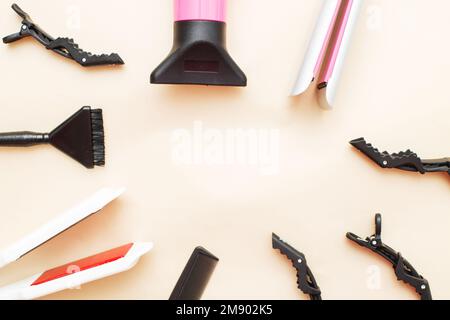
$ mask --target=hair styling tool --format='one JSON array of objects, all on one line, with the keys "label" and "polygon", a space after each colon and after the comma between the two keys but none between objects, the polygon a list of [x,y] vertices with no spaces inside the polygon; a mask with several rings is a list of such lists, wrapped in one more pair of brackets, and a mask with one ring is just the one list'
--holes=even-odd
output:
[{"label": "hair styling tool", "polygon": [[287,243],[281,240],[280,237],[275,234],[272,234],[272,243],[273,249],[278,250],[290,260],[297,271],[297,280],[298,288],[305,294],[309,295],[311,300],[322,300],[321,295],[321,291],[316,281],[312,272],[308,266],[307,261],[304,254],[298,251]]},{"label": "hair styling tool", "polygon": [[180,277],[169,299],[170,300],[200,300],[218,263],[219,259],[202,247],[197,247],[194,251]]},{"label": "hair styling tool", "polygon": [[29,300],[34,299],[64,290],[74,288],[81,285],[116,274],[126,271],[134,267],[142,256],[151,250],[153,245],[150,243],[131,243],[126,245],[86,258],[46,271],[19,282],[0,289],[0,299],[5,300]]},{"label": "hair styling tool", "polygon": [[331,109],[336,92],[339,78],[343,68],[346,54],[354,27],[358,17],[362,0],[324,0],[324,5],[318,21],[299,75],[292,92],[293,96],[299,95],[306,91],[311,85],[315,85],[317,90],[317,96],[320,106],[325,109]]},{"label": "hair styling tool", "polygon": [[124,188],[104,188],[93,195],[75,207],[67,211],[56,218],[22,239],[13,245],[0,252],[0,269],[17,260],[36,249],[45,243],[91,216],[99,212],[103,208],[123,194],[125,190]]},{"label": "hair styling tool", "polygon": [[404,259],[402,255],[383,243],[381,238],[382,222],[381,214],[376,214],[375,221],[376,230],[374,235],[368,237],[364,240],[352,233],[347,233],[347,238],[355,243],[372,251],[379,255],[388,261],[393,265],[397,279],[415,288],[416,291],[420,296],[422,300],[432,300],[432,297],[429,284],[427,280],[422,277],[406,259]]},{"label": "hair styling tool", "polygon": [[[148,252],[152,247],[152,243],[133,243],[90,257],[61,266],[33,276],[17,283],[0,288],[0,300],[20,300],[35,299],[49,294],[68,289],[127,270],[134,266],[142,255]],[[21,258],[57,236],[67,230],[96,213],[120,196],[124,192],[124,188],[104,188],[77,206],[64,213],[8,248],[0,252],[0,268],[5,266]]]},{"label": "hair styling tool", "polygon": [[350,141],[350,144],[356,148],[380,166],[379,167],[392,169],[393,168],[413,172],[419,172],[422,174],[429,173],[444,172],[450,174],[450,158],[437,159],[433,160],[423,160],[418,157],[417,154],[409,150],[403,152],[391,154],[385,151],[381,152],[370,144],[363,138]]},{"label": "hair styling tool", "polygon": [[227,52],[226,45],[226,28],[225,15],[227,0],[174,0],[175,17],[174,30],[174,45],[168,57],[151,74],[151,83],[158,84],[187,84],[229,86],[246,86],[247,80],[245,75]]},{"label": "hair styling tool", "polygon": [[105,165],[105,155],[104,134],[102,109],[92,109],[89,107],[84,107],[68,119],[50,133],[19,132],[9,133],[0,133],[0,146],[9,147],[28,147],[41,144],[50,144],[88,168],[92,168]]},{"label": "hair styling tool", "polygon": [[17,4],[13,4],[12,9],[23,19],[21,28],[18,33],[12,34],[3,38],[3,43],[8,44],[20,40],[27,37],[32,37],[48,49],[64,57],[75,61],[84,67],[104,65],[123,65],[124,62],[117,53],[113,53],[108,55],[104,54],[99,55],[95,55],[89,52],[84,51],[75,43],[73,39],[65,38],[54,38],[47,33],[34,23],[28,14],[20,8]]}]

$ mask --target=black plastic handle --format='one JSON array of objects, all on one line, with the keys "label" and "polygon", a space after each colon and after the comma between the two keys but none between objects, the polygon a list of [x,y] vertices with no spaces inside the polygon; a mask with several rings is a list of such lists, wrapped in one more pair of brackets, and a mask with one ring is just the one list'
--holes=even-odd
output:
[{"label": "black plastic handle", "polygon": [[49,135],[47,134],[37,133],[25,131],[23,132],[0,133],[0,146],[13,147],[25,147],[49,143]]},{"label": "black plastic handle", "polygon": [[24,39],[24,35],[20,33],[16,33],[7,36],[3,38],[3,43],[8,44],[22,39],[23,37]]},{"label": "black plastic handle", "polygon": [[192,254],[175,287],[169,299],[169,300],[182,301],[191,301],[200,300],[218,263],[219,259],[202,247],[197,247]]},{"label": "black plastic handle", "polygon": [[15,3],[12,5],[12,9],[21,17],[26,20],[30,20],[31,22],[30,16],[16,4]]}]

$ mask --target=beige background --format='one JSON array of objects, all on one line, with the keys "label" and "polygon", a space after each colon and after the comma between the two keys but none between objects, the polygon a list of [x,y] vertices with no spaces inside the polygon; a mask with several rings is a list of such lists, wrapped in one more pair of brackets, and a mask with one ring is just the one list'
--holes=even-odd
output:
[{"label": "beige background", "polygon": [[[96,53],[119,52],[127,64],[122,68],[85,69],[46,50],[33,41],[25,40],[10,46],[0,45],[1,94],[0,131],[24,129],[48,131],[84,105],[103,107],[107,134],[107,167],[89,171],[51,147],[1,150],[0,165],[1,176],[0,247],[7,246],[103,186],[127,186],[128,192],[112,205],[19,261],[0,271],[0,286],[58,265],[135,240],[154,240],[156,248],[129,272],[48,297],[52,299],[167,299],[194,247],[201,244],[222,258],[203,298],[213,299],[304,299],[296,287],[295,273],[289,262],[270,248],[272,231],[305,253],[322,289],[324,299],[416,299],[415,292],[396,280],[390,264],[345,240],[345,233],[350,230],[362,236],[373,234],[373,214],[382,211],[384,220],[384,241],[401,252],[430,281],[434,298],[450,298],[448,231],[450,227],[450,178],[443,174],[424,176],[380,169],[352,149],[347,142],[362,135],[381,148],[397,151],[410,147],[425,157],[450,156],[449,132],[450,106],[448,83],[450,47],[448,40],[450,2],[445,0],[366,0],[349,53],[333,112],[324,112],[308,97],[299,100],[288,97],[321,6],[318,0],[285,0],[281,1],[257,0],[229,1],[229,51],[249,77],[249,87],[244,89],[228,88],[153,86],[149,84],[149,74],[167,54],[172,42],[172,4],[169,0],[95,1],[21,0],[19,4],[46,30],[54,36],[72,36],[84,48]],[[201,121],[206,128],[279,130],[279,174],[265,177],[253,166],[183,166],[173,162],[171,137],[177,128],[192,130],[194,121]],[[19,31],[20,20],[10,8],[11,1],[1,0],[0,32],[2,36]],[[379,274],[380,288],[373,288],[369,283]]]}]

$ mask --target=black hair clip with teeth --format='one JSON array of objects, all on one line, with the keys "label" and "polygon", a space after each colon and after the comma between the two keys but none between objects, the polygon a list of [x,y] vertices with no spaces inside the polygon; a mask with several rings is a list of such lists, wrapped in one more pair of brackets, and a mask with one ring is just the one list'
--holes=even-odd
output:
[{"label": "black hair clip with teeth", "polygon": [[75,61],[85,67],[107,65],[122,65],[125,63],[118,54],[114,53],[108,55],[104,54],[99,55],[95,55],[89,52],[84,51],[75,43],[73,39],[65,38],[59,38],[55,39],[35,24],[28,14],[20,8],[17,4],[13,4],[12,9],[23,19],[21,29],[18,33],[12,34],[3,38],[3,43],[8,44],[20,40],[27,37],[32,37],[48,49],[64,57]]},{"label": "black hair clip with teeth", "polygon": [[297,271],[297,278],[298,288],[305,294],[309,295],[312,300],[322,300],[321,295],[321,291],[316,281],[312,272],[308,266],[305,255],[294,248],[280,239],[280,237],[275,234],[272,234],[272,243],[273,249],[278,250],[290,260]]},{"label": "black hair clip with teeth", "polygon": [[421,300],[432,300],[432,297],[428,281],[421,276],[414,268],[402,255],[383,243],[381,237],[382,219],[381,214],[377,214],[375,218],[376,230],[375,234],[370,237],[367,237],[365,240],[352,233],[347,233],[347,238],[355,243],[372,251],[390,262],[393,266],[397,279],[415,288],[416,292],[421,296]]},{"label": "black hair clip with teeth", "polygon": [[381,152],[371,144],[366,142],[365,138],[360,138],[350,142],[350,144],[356,148],[380,166],[380,167],[392,169],[393,168],[411,172],[420,172],[421,174],[441,172],[447,172],[450,176],[450,158],[446,158],[433,160],[424,160],[418,157],[418,155],[410,150],[403,152],[391,154],[385,151]]}]

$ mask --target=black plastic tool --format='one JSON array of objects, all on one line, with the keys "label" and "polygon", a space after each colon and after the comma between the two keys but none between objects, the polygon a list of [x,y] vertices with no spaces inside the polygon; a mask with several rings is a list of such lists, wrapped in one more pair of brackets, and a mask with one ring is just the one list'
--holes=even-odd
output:
[{"label": "black plastic tool", "polygon": [[347,238],[355,243],[372,251],[384,258],[392,264],[398,280],[403,282],[415,288],[416,291],[420,296],[422,300],[432,300],[429,282],[421,276],[414,268],[402,255],[383,243],[381,238],[382,222],[381,214],[377,214],[375,218],[375,223],[376,229],[375,234],[365,239],[365,240],[352,233],[347,233]]},{"label": "black plastic tool", "polygon": [[290,260],[297,271],[297,280],[298,288],[305,294],[309,295],[311,300],[322,300],[321,295],[321,291],[308,264],[304,254],[300,252],[287,243],[281,240],[281,238],[275,234],[272,234],[272,243],[273,249],[278,250]]},{"label": "black plastic tool", "polygon": [[169,299],[172,300],[200,300],[218,263],[219,259],[202,247],[197,247],[194,251],[180,277]]},{"label": "black plastic tool", "polygon": [[225,42],[226,36],[226,23],[217,21],[177,21],[174,25],[174,45],[168,57],[155,69],[151,75],[151,83],[156,84],[190,84],[224,86],[247,86],[247,78],[243,72],[231,57],[227,51]]},{"label": "black plastic tool", "polygon": [[381,152],[371,144],[366,142],[365,138],[355,139],[349,143],[383,168],[393,168],[413,172],[419,172],[422,174],[428,173],[443,172],[450,174],[450,158],[446,158],[433,160],[423,160],[417,156],[418,155],[410,150],[403,152],[391,154],[385,151]]},{"label": "black plastic tool", "polygon": [[41,144],[50,144],[88,168],[92,168],[105,165],[105,156],[104,133],[102,109],[92,109],[89,107],[84,107],[50,133],[38,133],[23,131],[24,132],[4,133],[0,133],[0,146],[9,147],[28,147]]},{"label": "black plastic tool", "polygon": [[118,54],[114,53],[106,55],[106,54],[97,55],[84,51],[75,43],[73,39],[65,38],[59,38],[55,39],[34,23],[28,14],[20,8],[17,4],[13,4],[12,9],[23,19],[21,28],[19,32],[5,37],[3,39],[3,43],[8,44],[20,40],[27,37],[32,37],[48,49],[64,57],[75,61],[81,65],[87,67],[91,66],[110,65],[121,65],[125,63]]}]

